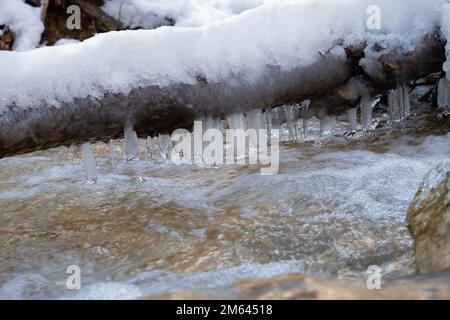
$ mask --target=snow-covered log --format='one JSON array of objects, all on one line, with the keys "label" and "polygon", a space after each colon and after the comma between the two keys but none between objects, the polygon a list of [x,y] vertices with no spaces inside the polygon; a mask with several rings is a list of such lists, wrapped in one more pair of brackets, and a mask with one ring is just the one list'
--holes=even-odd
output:
[{"label": "snow-covered log", "polygon": [[[356,89],[356,98],[350,79],[361,77],[376,90],[394,86],[396,82],[415,78],[441,70],[445,58],[444,43],[435,33],[439,15],[439,0],[429,1],[412,0],[414,5],[395,2],[394,6],[404,11],[400,18],[388,10],[384,16],[385,30],[367,31],[366,20],[367,5],[375,1],[358,0],[343,3],[326,1],[308,2],[269,3],[223,21],[198,28],[176,28],[164,27],[154,30],[125,31],[103,34],[78,44],[43,48],[22,53],[0,52],[0,157],[63,144],[79,143],[92,139],[100,140],[123,136],[124,126],[132,126],[141,137],[184,127],[189,128],[194,120],[205,114],[224,117],[237,111],[265,108],[312,99],[312,107],[319,106],[333,112],[354,104],[360,93]],[[376,1],[382,6],[392,6],[390,1]]]}]

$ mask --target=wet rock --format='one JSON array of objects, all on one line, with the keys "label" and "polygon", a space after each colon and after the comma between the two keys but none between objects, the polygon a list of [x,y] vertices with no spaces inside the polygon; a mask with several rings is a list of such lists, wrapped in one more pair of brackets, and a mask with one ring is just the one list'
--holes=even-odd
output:
[{"label": "wet rock", "polygon": [[407,217],[410,231],[415,241],[414,247],[416,256],[417,266],[420,273],[427,273],[439,271],[450,267],[450,165],[450,161],[446,161],[428,173],[421,184],[419,189],[408,210]]}]

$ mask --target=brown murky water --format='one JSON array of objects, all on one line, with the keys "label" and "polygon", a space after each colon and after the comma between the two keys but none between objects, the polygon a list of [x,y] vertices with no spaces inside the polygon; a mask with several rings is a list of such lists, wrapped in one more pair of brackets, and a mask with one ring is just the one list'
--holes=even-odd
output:
[{"label": "brown murky water", "polygon": [[[177,289],[196,290],[228,288],[239,280],[264,278],[291,273],[299,273],[327,279],[361,279],[369,265],[380,265],[386,277],[394,278],[415,273],[411,239],[406,228],[405,212],[423,176],[431,167],[450,156],[450,135],[435,135],[449,130],[440,126],[435,133],[423,129],[423,121],[416,119],[402,134],[383,131],[374,134],[325,138],[314,138],[313,132],[308,141],[297,144],[283,144],[280,153],[280,173],[273,176],[260,176],[258,168],[232,166],[217,168],[209,168],[144,161],[120,163],[113,169],[110,162],[106,145],[98,142],[95,147],[100,174],[97,184],[86,184],[78,147],[60,148],[0,160],[0,298],[134,298],[170,292]],[[68,265],[79,265],[82,273],[82,290],[70,291],[66,287]]]}]

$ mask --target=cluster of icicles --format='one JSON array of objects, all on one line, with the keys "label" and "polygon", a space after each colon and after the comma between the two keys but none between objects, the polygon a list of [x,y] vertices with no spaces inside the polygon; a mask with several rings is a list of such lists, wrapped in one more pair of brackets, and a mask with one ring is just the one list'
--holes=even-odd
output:
[{"label": "cluster of icicles", "polygon": [[[309,106],[311,101],[307,100],[300,104],[288,105],[273,108],[259,109],[229,115],[226,119],[209,116],[205,116],[201,118],[203,132],[211,128],[220,130],[225,134],[226,128],[235,129],[244,129],[267,130],[267,137],[273,137],[273,129],[281,129],[282,125],[286,125],[288,133],[288,140],[298,142],[307,137],[309,119],[315,116],[320,120],[320,136],[333,136],[338,116],[326,113],[325,109],[311,110]],[[402,83],[388,93],[388,113],[391,124],[401,123],[410,113],[410,99],[407,84]],[[113,169],[117,160],[130,161],[138,160],[141,152],[138,136],[130,124],[124,127],[124,136],[122,148],[123,151],[116,155],[116,141],[110,140],[110,157]],[[369,94],[361,96],[360,111],[360,125],[357,118],[357,108],[347,109],[347,118],[349,126],[349,131],[361,130],[366,131],[371,129],[372,121],[372,110],[380,99],[373,100]],[[160,134],[155,137],[147,137],[146,144],[146,158],[155,162],[159,162],[171,159],[172,150],[175,146],[169,134]],[[90,142],[81,145],[81,151],[85,166],[87,180],[93,184],[97,181],[98,173],[96,161]],[[193,154],[194,163],[201,163],[202,155]],[[450,99],[450,91],[447,97]],[[251,147],[252,141],[248,141]],[[268,139],[268,144],[272,140]]]}]

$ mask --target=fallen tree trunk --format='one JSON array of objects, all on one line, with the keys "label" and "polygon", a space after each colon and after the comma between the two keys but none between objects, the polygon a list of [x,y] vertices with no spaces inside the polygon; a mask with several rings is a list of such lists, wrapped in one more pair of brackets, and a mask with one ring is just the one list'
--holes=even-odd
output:
[{"label": "fallen tree trunk", "polygon": [[[144,137],[162,132],[169,132],[177,128],[190,128],[194,120],[205,114],[224,116],[235,112],[301,101],[310,96],[311,93],[324,94],[344,84],[351,75],[349,65],[346,60],[331,57],[322,59],[318,63],[303,70],[295,70],[284,72],[274,67],[268,67],[263,77],[253,87],[248,87],[237,77],[226,84],[210,84],[200,80],[195,84],[176,84],[165,87],[152,86],[143,88],[136,88],[126,95],[105,94],[102,99],[90,98],[81,98],[54,108],[46,104],[25,108],[10,107],[0,115],[0,157],[65,144],[79,143],[90,139],[101,140],[122,137],[124,124],[132,124],[139,137]],[[317,73],[323,75],[317,79]]]},{"label": "fallen tree trunk", "polygon": [[412,52],[406,54],[399,51],[393,50],[375,59],[366,59],[362,51],[364,47],[359,45],[359,49],[348,48],[346,57],[327,53],[312,65],[286,71],[277,66],[267,66],[256,82],[249,83],[243,80],[241,75],[235,75],[220,83],[211,83],[205,78],[198,76],[195,84],[179,83],[171,84],[163,87],[157,86],[136,87],[127,94],[115,94],[107,93],[101,98],[86,97],[76,98],[69,102],[62,102],[60,106],[53,106],[45,101],[28,108],[18,107],[13,103],[0,110],[0,157],[8,156],[61,145],[67,145],[92,140],[106,140],[123,136],[123,127],[128,124],[132,125],[140,138],[180,128],[190,128],[194,120],[205,114],[223,117],[235,112],[242,112],[257,108],[265,108],[312,99],[313,108],[326,108],[328,112],[337,113],[356,103],[358,98],[348,92],[351,88],[344,86],[352,77],[359,76],[373,86],[372,90],[380,91],[393,86],[396,82],[419,78],[425,75],[440,71],[445,60],[444,42],[438,36],[429,36]]},{"label": "fallen tree trunk", "polygon": [[[351,71],[352,59],[351,55],[345,59],[325,56],[315,64],[306,68],[284,72],[274,67],[268,67],[264,75],[255,86],[247,87],[239,82],[239,78],[233,79],[238,82],[232,86],[225,84],[209,84],[200,79],[196,85],[178,84],[162,88],[156,86],[134,89],[127,95],[106,94],[103,99],[83,98],[55,107],[44,104],[26,109],[20,109],[12,106],[0,115],[0,157],[66,144],[78,143],[92,139],[101,140],[122,137],[124,124],[130,123],[141,137],[169,131],[178,128],[190,128],[194,120],[205,114],[223,117],[234,112],[241,112],[252,109],[299,102],[309,98],[313,100],[312,107],[326,107],[329,112],[337,113],[354,104],[354,99],[336,92],[352,77],[357,75]],[[438,39],[431,43],[428,38],[427,43],[409,56],[397,57],[383,57],[379,62],[382,67],[386,60],[402,61],[402,63],[389,68],[389,72],[372,74],[374,88],[386,88],[394,84],[396,80],[402,80],[418,78],[428,73],[439,71],[443,62],[442,45]]]}]

